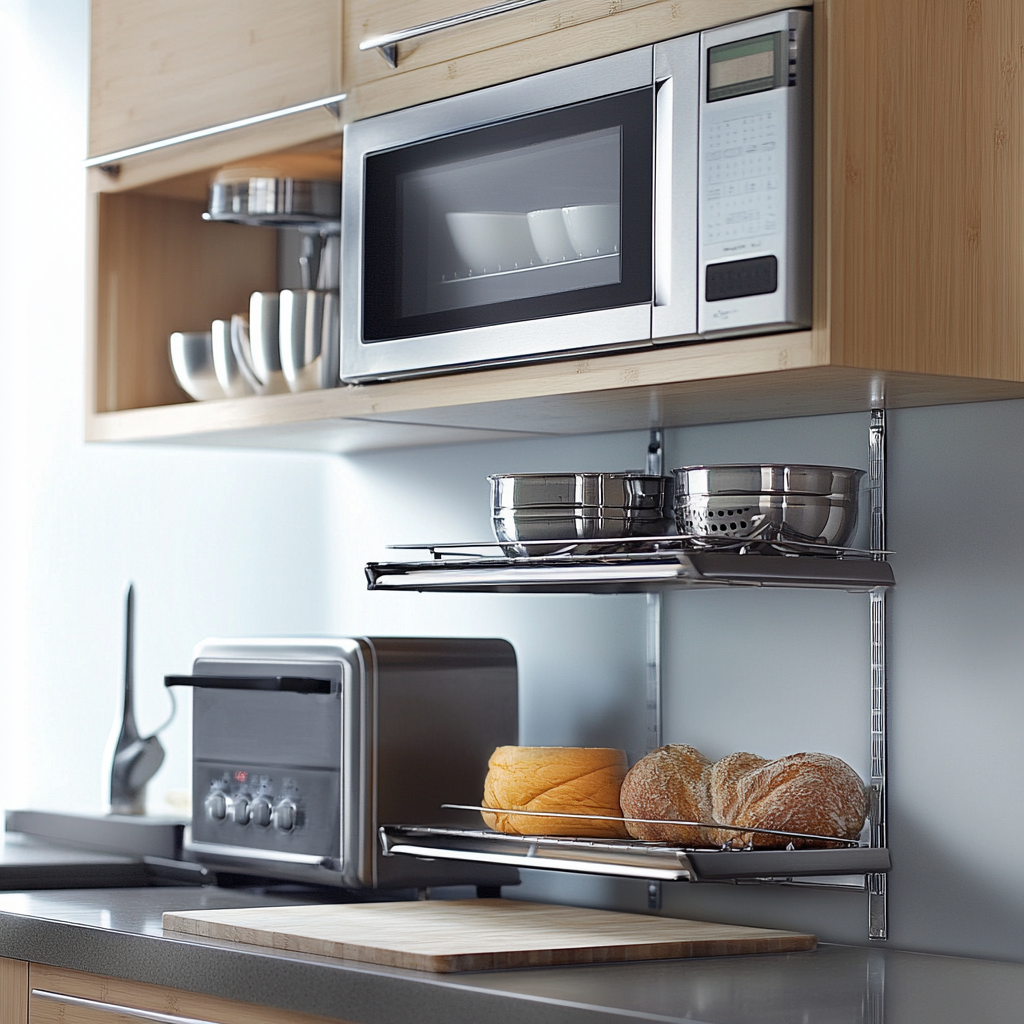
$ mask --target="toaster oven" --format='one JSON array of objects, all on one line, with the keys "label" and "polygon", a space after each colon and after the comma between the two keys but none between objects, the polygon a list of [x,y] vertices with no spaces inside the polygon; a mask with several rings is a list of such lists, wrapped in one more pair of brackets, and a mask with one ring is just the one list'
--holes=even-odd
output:
[{"label": "toaster oven", "polygon": [[387,889],[464,884],[491,887],[519,882],[517,870],[501,866],[382,856],[377,829],[386,824],[461,824],[466,817],[441,805],[480,803],[489,757],[495,747],[518,742],[517,658],[509,642],[491,639],[401,638],[207,639],[195,648],[192,675],[166,677],[167,686],[188,685],[193,691],[192,820],[183,845],[189,856],[215,870],[357,889]]}]

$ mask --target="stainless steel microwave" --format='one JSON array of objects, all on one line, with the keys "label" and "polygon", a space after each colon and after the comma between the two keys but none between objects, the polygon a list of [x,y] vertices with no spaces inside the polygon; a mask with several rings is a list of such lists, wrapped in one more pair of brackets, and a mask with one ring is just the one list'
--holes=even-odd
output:
[{"label": "stainless steel microwave", "polygon": [[341,378],[368,381],[633,347],[799,329],[811,323],[813,86],[811,13],[787,10],[350,124],[344,142]]}]

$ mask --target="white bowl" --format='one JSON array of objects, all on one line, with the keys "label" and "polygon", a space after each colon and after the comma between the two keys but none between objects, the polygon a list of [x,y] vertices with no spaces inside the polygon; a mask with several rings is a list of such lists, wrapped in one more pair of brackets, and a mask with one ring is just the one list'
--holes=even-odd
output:
[{"label": "white bowl", "polygon": [[577,255],[582,258],[618,252],[620,236],[620,204],[596,204],[564,207],[562,211],[568,236]]},{"label": "white bowl", "polygon": [[240,397],[253,394],[254,390],[250,387],[241,370],[232,348],[230,320],[214,320],[212,324],[212,353],[216,377],[226,397]]},{"label": "white bowl", "polygon": [[169,343],[170,357],[173,373],[180,386],[189,396],[198,401],[225,398],[225,393],[217,378],[213,359],[211,331],[203,332],[176,332],[171,334]]},{"label": "white bowl", "polygon": [[532,242],[526,214],[491,212],[448,212],[445,218],[457,252],[474,274],[492,273],[526,267],[537,262],[539,258]]},{"label": "white bowl", "polygon": [[534,210],[527,214],[527,222],[534,247],[544,263],[560,262],[577,258],[577,254],[569,237],[562,208]]}]

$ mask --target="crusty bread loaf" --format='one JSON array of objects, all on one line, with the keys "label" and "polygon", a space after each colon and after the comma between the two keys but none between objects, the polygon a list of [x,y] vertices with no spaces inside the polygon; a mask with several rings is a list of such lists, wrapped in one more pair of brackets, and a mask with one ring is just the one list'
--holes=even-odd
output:
[{"label": "crusty bread loaf", "polygon": [[[717,786],[712,772],[712,810],[716,821],[737,825],[855,839],[862,831],[867,811],[865,788],[858,775],[839,758],[819,753],[799,753],[757,765],[755,757],[746,773],[734,772]],[[790,841],[785,837],[747,833],[732,837],[733,845],[752,845],[756,847],[783,847]],[[792,840],[795,847],[828,846],[811,840]]]},{"label": "crusty bread loaf", "polygon": [[[624,751],[610,748],[536,747],[502,746],[497,748],[490,759],[483,800],[483,806],[519,810],[605,815],[620,818],[619,791],[629,763]],[[628,835],[621,822],[569,818],[483,813],[484,821],[492,829],[510,834],[624,838]]]},{"label": "crusty bread loaf", "polygon": [[[860,778],[843,760],[820,753],[799,753],[771,761],[746,752],[735,753],[712,763],[693,747],[674,743],[654,751],[633,765],[623,784],[620,801],[625,818],[688,820],[855,839],[863,828],[867,810],[866,792]],[[829,843],[732,830],[627,822],[628,833],[636,839],[669,841],[688,846],[752,846],[769,848],[825,846]]]},{"label": "crusty bread loaf", "polygon": [[[653,751],[637,762],[626,775],[620,794],[620,804],[625,818],[704,822],[712,820],[708,778],[711,762],[693,747],[681,744],[670,744]],[[627,822],[625,826],[632,837],[643,840],[672,842],[687,846],[716,845],[708,829],[659,823]]]}]

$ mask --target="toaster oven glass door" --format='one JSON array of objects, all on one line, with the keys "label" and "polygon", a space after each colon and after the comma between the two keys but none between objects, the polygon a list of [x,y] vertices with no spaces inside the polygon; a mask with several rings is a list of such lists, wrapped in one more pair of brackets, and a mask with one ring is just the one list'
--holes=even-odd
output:
[{"label": "toaster oven glass door", "polygon": [[431,335],[651,302],[654,88],[642,88],[466,130],[366,156],[363,249],[363,343],[371,343]]}]

